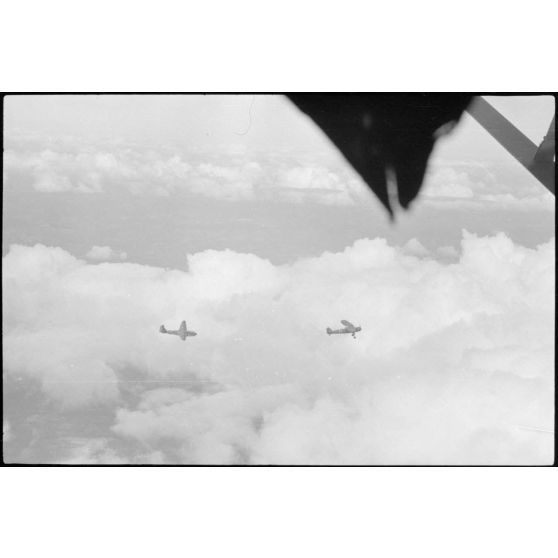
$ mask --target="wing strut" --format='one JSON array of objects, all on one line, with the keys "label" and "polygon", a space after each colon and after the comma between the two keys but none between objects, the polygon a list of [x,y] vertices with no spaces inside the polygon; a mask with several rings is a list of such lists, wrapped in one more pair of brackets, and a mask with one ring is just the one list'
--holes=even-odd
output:
[{"label": "wing strut", "polygon": [[485,100],[479,95],[466,110],[483,128],[487,131],[515,158],[552,193],[555,194],[554,174],[555,132],[555,117],[553,118],[548,131],[543,141],[539,147],[534,143]]}]

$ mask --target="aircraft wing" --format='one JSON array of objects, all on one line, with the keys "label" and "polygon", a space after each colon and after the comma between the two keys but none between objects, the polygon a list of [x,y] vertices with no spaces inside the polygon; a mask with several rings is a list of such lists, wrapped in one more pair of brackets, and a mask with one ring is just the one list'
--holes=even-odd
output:
[{"label": "aircraft wing", "polygon": [[186,323],[185,321],[182,321],[179,330],[179,334],[183,341],[184,340],[185,340],[187,332],[187,328]]},{"label": "aircraft wing", "polygon": [[297,93],[288,95],[289,99],[315,122],[336,146],[376,195],[393,218],[393,209],[387,179],[388,173],[395,176],[397,193],[400,205],[405,209],[414,200],[421,188],[428,161],[436,140],[435,133],[457,122],[473,97],[469,94],[424,93],[394,94],[335,93],[319,94]]},{"label": "aircraft wing", "polygon": [[341,322],[344,326],[349,327],[355,327],[352,323],[346,320],[341,320]]},{"label": "aircraft wing", "polygon": [[393,219],[392,195],[388,188],[388,174],[395,177],[397,197],[401,206],[406,209],[417,196],[422,186],[428,160],[439,135],[446,132],[457,123],[465,110],[550,191],[554,194],[554,177],[555,123],[554,118],[543,142],[538,147],[479,95],[472,104],[473,94],[424,93],[394,94],[335,93],[319,94],[298,93],[286,95],[299,109],[313,120],[335,145],[376,195]]}]

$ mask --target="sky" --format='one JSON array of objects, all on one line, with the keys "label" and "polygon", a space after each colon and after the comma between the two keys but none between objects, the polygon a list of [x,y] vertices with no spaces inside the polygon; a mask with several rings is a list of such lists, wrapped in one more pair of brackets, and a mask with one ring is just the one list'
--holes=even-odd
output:
[{"label": "sky", "polygon": [[[281,96],[69,96],[7,96],[4,121],[3,258],[4,460],[23,463],[286,464],[548,464],[553,461],[554,367],[555,206],[553,197],[468,115],[436,146],[419,200],[393,224],[371,192],[312,122]],[[542,140],[555,110],[552,97],[486,97],[499,110],[536,143]],[[159,333],[160,324],[175,329],[183,318],[199,335],[184,342]],[[363,327],[357,338],[325,335],[343,318]]]}]

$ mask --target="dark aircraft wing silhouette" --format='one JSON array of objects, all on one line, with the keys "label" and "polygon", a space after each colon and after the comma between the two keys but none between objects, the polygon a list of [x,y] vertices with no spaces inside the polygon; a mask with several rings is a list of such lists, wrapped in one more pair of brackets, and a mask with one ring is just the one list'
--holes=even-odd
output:
[{"label": "dark aircraft wing silhouette", "polygon": [[353,324],[346,320],[341,320],[341,322],[344,326],[349,327],[356,327]]},{"label": "dark aircraft wing silhouette", "polygon": [[[421,189],[429,157],[439,134],[456,124],[466,110],[550,191],[554,193],[554,166],[555,136],[553,119],[546,137],[538,148],[484,99],[477,96],[472,104],[473,95],[452,93],[378,94],[353,93],[309,94],[300,93],[287,95],[292,102],[315,122],[336,146],[379,199],[393,218],[393,198],[396,194],[400,205],[407,209]],[[391,176],[396,180],[387,180]]]},{"label": "dark aircraft wing silhouette", "polygon": [[428,160],[436,140],[435,133],[449,125],[456,124],[473,97],[469,94],[359,94],[334,94],[288,94],[289,99],[316,123],[337,147],[380,200],[392,217],[393,212],[388,185],[388,174],[393,174],[397,185],[396,193],[401,206],[406,209],[417,195],[421,187]]}]

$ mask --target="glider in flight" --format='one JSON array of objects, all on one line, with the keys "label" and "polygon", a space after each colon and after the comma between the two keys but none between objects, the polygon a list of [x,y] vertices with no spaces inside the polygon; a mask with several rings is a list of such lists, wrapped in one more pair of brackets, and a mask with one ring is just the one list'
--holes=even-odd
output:
[{"label": "glider in flight", "polygon": [[361,331],[362,328],[359,326],[355,326],[350,322],[346,320],[341,320],[341,323],[345,326],[343,329],[333,330],[328,327],[326,331],[328,335],[335,334],[351,334],[356,340],[356,333]]},{"label": "glider in flight", "polygon": [[160,333],[166,334],[175,335],[179,336],[184,342],[188,336],[195,336],[198,334],[194,331],[187,331],[186,321],[182,321],[179,330],[167,330],[164,325],[160,325]]}]

